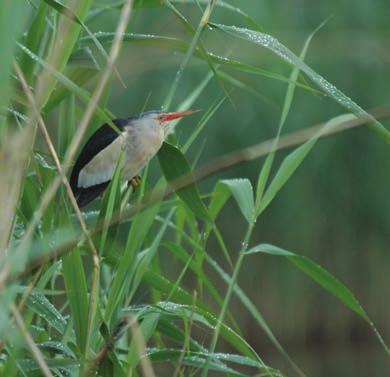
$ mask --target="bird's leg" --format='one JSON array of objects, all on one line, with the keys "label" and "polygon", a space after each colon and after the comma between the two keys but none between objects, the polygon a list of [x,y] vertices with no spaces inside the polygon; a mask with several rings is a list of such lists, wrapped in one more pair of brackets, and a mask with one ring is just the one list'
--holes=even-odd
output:
[{"label": "bird's leg", "polygon": [[140,186],[141,182],[141,176],[138,175],[132,178],[132,179],[128,181],[128,187],[131,186],[132,186],[133,190],[136,191],[136,189]]}]

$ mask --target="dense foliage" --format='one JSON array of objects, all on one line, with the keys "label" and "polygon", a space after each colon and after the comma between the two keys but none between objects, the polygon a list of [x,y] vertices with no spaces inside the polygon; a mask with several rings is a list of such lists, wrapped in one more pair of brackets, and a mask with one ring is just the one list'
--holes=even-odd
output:
[{"label": "dense foliage", "polygon": [[[274,209],[288,224],[282,229],[283,220],[270,221],[269,209],[286,190],[282,190],[301,165],[315,154],[322,139],[337,133],[342,140],[349,140],[350,128],[361,126],[361,148],[382,153],[372,164],[384,173],[376,187],[367,190],[366,216],[378,219],[373,227],[383,237],[367,246],[381,251],[389,213],[378,215],[388,209],[389,169],[388,147],[390,132],[383,123],[390,114],[388,107],[368,113],[364,107],[383,104],[380,100],[358,104],[306,62],[310,45],[330,22],[329,10],[317,9],[322,19],[315,20],[300,40],[303,47],[290,49],[262,24],[273,6],[256,4],[207,0],[70,1],[46,0],[37,1],[3,0],[0,6],[0,178],[1,227],[0,236],[0,374],[6,376],[190,376],[194,375],[263,376],[305,375],[305,368],[292,356],[294,350],[278,340],[282,332],[271,325],[261,309],[262,296],[270,305],[265,309],[269,317],[284,312],[294,326],[304,327],[309,307],[308,279],[290,285],[290,271],[299,271],[316,284],[312,292],[324,292],[337,299],[326,301],[322,313],[343,310],[368,331],[370,339],[377,339],[385,359],[390,352],[367,309],[347,285],[348,275],[339,280],[341,269],[328,262],[326,268],[318,264],[319,253],[337,244],[315,229],[328,227],[312,214],[317,211],[326,216],[321,199],[308,192],[312,174],[295,181],[292,191],[300,191],[300,202],[287,195]],[[98,126],[115,118],[155,108],[167,110],[203,109],[175,125],[177,132],[169,136],[153,162],[143,171],[141,187],[136,191],[122,185],[119,164],[106,195],[80,213],[68,184],[69,171],[84,141]],[[339,152],[319,151],[312,160],[311,172],[320,170],[325,158],[332,161],[326,173],[326,187],[354,189],[344,178],[348,169],[335,166],[345,162]],[[273,275],[262,265],[267,256],[273,256],[280,275]],[[286,302],[273,308],[272,300],[279,288]],[[356,150],[353,159],[363,168],[368,162],[359,160],[368,153]],[[286,228],[301,234],[301,240],[284,236]],[[263,356],[263,349],[275,349],[281,358]],[[284,130],[291,117],[300,130]],[[340,215],[335,207],[328,217],[336,222]],[[268,223],[284,230],[269,232]],[[250,282],[261,277],[261,289]],[[340,63],[341,76],[349,73]],[[319,186],[318,197],[328,194]],[[313,254],[296,251],[314,248]],[[242,275],[244,287],[237,284]],[[281,285],[274,289],[281,274]],[[260,123],[277,125],[259,127]],[[378,200],[371,205],[372,195]]]}]

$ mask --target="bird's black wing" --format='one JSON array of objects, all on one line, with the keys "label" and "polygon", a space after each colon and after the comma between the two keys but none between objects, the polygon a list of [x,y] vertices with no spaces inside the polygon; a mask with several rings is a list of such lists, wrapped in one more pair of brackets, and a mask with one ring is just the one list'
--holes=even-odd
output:
[{"label": "bird's black wing", "polygon": [[87,188],[77,188],[75,193],[74,189],[73,191],[79,208],[81,208],[85,206],[97,198],[105,191],[108,186],[110,182],[111,181],[108,181],[103,183],[91,186]]},{"label": "bird's black wing", "polygon": [[[85,188],[78,187],[78,180],[79,174],[83,167],[89,163],[97,154],[109,145],[119,136],[117,131],[112,128],[108,124],[104,124],[92,134],[82,149],[73,168],[70,179],[70,185],[78,203],[79,207],[83,207],[100,195],[106,189],[110,182],[110,181],[105,182]],[[116,119],[112,122],[118,127],[119,131],[123,130],[124,126],[128,124],[128,119]]]}]

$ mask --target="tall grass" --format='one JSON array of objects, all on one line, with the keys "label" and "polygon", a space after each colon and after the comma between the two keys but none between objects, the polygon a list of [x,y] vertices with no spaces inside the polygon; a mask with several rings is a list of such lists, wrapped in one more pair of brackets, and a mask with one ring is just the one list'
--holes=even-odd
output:
[{"label": "tall grass", "polygon": [[[278,376],[287,374],[276,365],[269,365],[242,334],[240,317],[230,306],[234,296],[252,316],[254,331],[261,330],[290,366],[288,371],[301,376],[305,375],[273,333],[260,311],[238,284],[244,260],[264,253],[284,258],[367,322],[387,353],[388,348],[369,316],[349,289],[328,271],[307,257],[267,243],[252,245],[255,224],[317,144],[319,138],[368,122],[384,142],[389,142],[389,131],[375,118],[307,65],[304,61],[313,34],[309,36],[298,57],[273,37],[260,31],[262,27],[245,12],[222,1],[125,1],[106,6],[100,1],[71,1],[66,6],[56,0],[45,0],[37,4],[6,1],[0,5],[0,24],[8,31],[0,36],[1,65],[0,74],[1,177],[0,186],[1,216],[0,253],[0,370],[3,376],[161,376],[208,375],[212,373],[233,376],[255,375]],[[199,97],[207,95],[207,87],[216,81],[221,93],[200,116],[187,121],[197,123],[188,139],[180,142],[172,135],[158,154],[162,177],[156,180],[150,168],[145,169],[141,188],[136,192],[121,187],[121,160],[108,190],[98,203],[97,210],[79,211],[66,176],[89,127],[111,121],[115,114],[107,108],[108,87],[121,73],[118,63],[122,44],[135,43],[183,52],[183,58],[168,90],[164,108],[196,108]],[[230,90],[243,90],[258,98],[260,94],[235,74],[242,71],[286,83],[287,87],[277,133],[272,140],[202,166],[186,157],[187,152],[224,103],[231,102]],[[329,97],[347,109],[348,113],[328,120],[319,127],[281,136],[297,88]],[[278,55],[292,73],[286,76],[227,56],[220,56],[208,50],[202,39],[203,33],[213,33],[217,38],[244,38],[256,48],[266,47]],[[137,33],[127,22],[149,8],[172,12],[178,24],[184,26],[187,38]],[[237,204],[236,212],[247,222],[239,250],[232,249],[217,224],[218,217],[230,198]],[[238,163],[265,156],[255,187],[247,177],[217,180],[213,176]],[[175,94],[194,58],[205,62],[210,73],[180,101]],[[89,24],[113,13],[117,20],[117,29],[94,34]],[[246,24],[251,29],[210,23],[214,11],[220,8],[229,12],[238,25]],[[184,2],[196,12],[196,27],[178,9]],[[274,157],[279,148],[295,147],[277,167]],[[212,176],[212,189],[206,193],[199,188],[198,179]],[[162,249],[169,252],[170,264],[178,267],[172,274],[160,258]],[[218,245],[220,257],[216,258],[209,252],[210,244]],[[54,115],[57,120],[55,129],[47,129],[47,120]],[[187,276],[196,279],[196,288],[191,290],[186,284]],[[225,283],[223,291],[217,276]]]}]

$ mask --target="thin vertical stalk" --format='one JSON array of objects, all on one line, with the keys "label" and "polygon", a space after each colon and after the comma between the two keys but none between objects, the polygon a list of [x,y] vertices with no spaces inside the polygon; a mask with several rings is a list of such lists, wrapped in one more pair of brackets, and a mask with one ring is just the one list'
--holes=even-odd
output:
[{"label": "thin vertical stalk", "polygon": [[17,325],[25,340],[26,344],[30,350],[32,355],[36,362],[44,377],[54,377],[49,368],[46,362],[42,353],[36,344],[30,333],[28,331],[25,326],[22,318],[17,308],[12,304],[11,310],[15,319],[16,325]]},{"label": "thin vertical stalk", "polygon": [[223,322],[230,302],[242,263],[244,259],[253,230],[254,226],[254,222],[251,222],[249,225],[243,241],[235,267],[233,271],[232,277],[218,318],[217,323],[214,330],[212,339],[210,345],[207,359],[204,368],[203,368],[201,377],[206,377],[209,369],[211,360],[211,356],[214,352],[216,347],[219,335],[221,328]]},{"label": "thin vertical stalk", "polygon": [[170,90],[164,103],[163,108],[165,110],[169,109],[178,86],[180,80],[184,71],[190,60],[191,56],[192,56],[200,38],[201,34],[208,22],[211,15],[213,9],[217,0],[210,0],[203,14],[190,45],[183,59],[177,72]]}]

